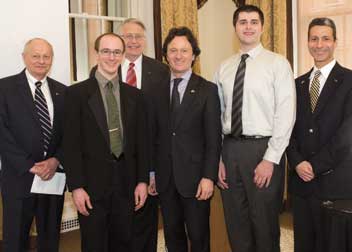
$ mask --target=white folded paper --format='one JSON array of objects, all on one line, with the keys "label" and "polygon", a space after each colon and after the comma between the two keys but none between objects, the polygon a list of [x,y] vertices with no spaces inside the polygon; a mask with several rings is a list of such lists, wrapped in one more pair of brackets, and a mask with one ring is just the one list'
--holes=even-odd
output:
[{"label": "white folded paper", "polygon": [[66,182],[66,178],[65,173],[60,173],[56,172],[54,176],[49,180],[43,180],[37,175],[35,175],[33,181],[31,189],[31,193],[49,194],[58,195],[63,195],[64,189]]}]

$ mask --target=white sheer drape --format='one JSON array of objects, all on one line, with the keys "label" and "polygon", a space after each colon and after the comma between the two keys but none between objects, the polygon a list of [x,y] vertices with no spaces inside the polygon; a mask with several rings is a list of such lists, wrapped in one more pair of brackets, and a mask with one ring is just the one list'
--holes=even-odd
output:
[{"label": "white sheer drape", "polygon": [[147,40],[147,47],[145,53],[147,55],[153,58],[155,57],[154,39],[154,35],[153,6],[153,0],[131,0],[131,4],[130,17],[138,18],[139,19],[145,24],[147,31],[146,30]]}]

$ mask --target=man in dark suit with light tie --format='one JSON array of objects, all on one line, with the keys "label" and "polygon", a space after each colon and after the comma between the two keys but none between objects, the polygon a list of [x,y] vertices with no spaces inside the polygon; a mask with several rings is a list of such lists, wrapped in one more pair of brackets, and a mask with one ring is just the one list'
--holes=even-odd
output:
[{"label": "man in dark suit with light tie", "polygon": [[50,180],[55,174],[62,159],[61,139],[65,86],[47,76],[52,64],[53,56],[53,48],[45,39],[35,38],[26,43],[23,53],[23,58],[26,68],[21,73],[0,80],[0,153],[2,161],[1,190],[3,202],[3,251],[10,252],[27,252],[29,231],[34,217],[35,217],[38,236],[37,240],[38,252],[58,252],[61,218],[64,195],[35,194],[30,191],[35,174],[45,181]]},{"label": "man in dark suit with light tie", "polygon": [[[120,33],[125,42],[126,46],[125,58],[119,69],[119,75],[124,82],[141,90],[147,102],[148,121],[149,129],[145,132],[150,144],[150,134],[151,102],[151,98],[154,87],[168,76],[168,67],[164,64],[143,54],[146,46],[146,27],[140,20],[133,18],[129,18],[124,21],[120,28]],[[148,191],[149,195],[143,208],[135,212],[133,229],[132,252],[157,252],[158,218],[158,201],[155,190],[155,180],[154,173],[150,172],[150,175]],[[148,169],[152,165],[148,162]]]},{"label": "man in dark suit with light tie", "polygon": [[96,39],[95,45],[97,64],[97,70],[94,76],[69,88],[67,92],[67,100],[65,112],[66,119],[64,141],[65,166],[67,170],[68,187],[72,192],[74,203],[78,210],[83,252],[100,252],[131,251],[130,244],[132,232],[132,222],[133,212],[143,207],[147,194],[147,184],[149,180],[147,162],[147,148],[145,139],[146,123],[143,98],[140,91],[122,82],[118,76],[118,68],[123,58],[125,47],[124,41],[119,35],[112,33],[106,33]]},{"label": "man in dark suit with light tie", "polygon": [[[193,73],[192,68],[195,59],[200,53],[197,41],[191,31],[187,27],[171,28],[163,46],[163,53],[169,65],[171,72],[171,76],[155,90],[153,102],[155,121],[153,127],[154,136],[153,141],[154,146],[153,165],[155,169],[156,187],[159,196],[163,219],[166,244],[169,252],[188,252],[187,239],[188,235],[192,252],[210,252],[209,220],[210,208],[210,199],[213,193],[214,183],[217,179],[218,165],[220,154],[221,136],[220,103],[217,93],[217,87],[212,83]],[[187,229],[187,236],[185,230],[185,224]]]},{"label": "man in dark suit with light tie", "polygon": [[328,18],[316,18],[311,21],[308,31],[308,49],[314,60],[314,67],[307,73],[296,79],[297,99],[297,114],[296,121],[287,151],[291,171],[289,185],[289,189],[292,194],[295,252],[309,252],[324,251],[322,203],[326,200],[352,199],[352,162],[351,158],[352,134],[352,71],[339,65],[334,58],[334,51],[336,47],[336,28],[334,22]]}]

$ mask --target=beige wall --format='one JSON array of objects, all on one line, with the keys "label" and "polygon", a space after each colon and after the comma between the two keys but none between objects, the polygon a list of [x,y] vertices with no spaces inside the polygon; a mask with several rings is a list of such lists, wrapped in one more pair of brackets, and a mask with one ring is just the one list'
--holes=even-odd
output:
[{"label": "beige wall", "polygon": [[238,48],[238,43],[234,36],[234,33],[232,23],[232,19],[233,13],[236,8],[235,4],[230,0],[210,0],[198,11],[199,33],[199,40],[201,51],[200,59],[201,61],[201,75],[208,80],[212,80],[214,74],[220,63],[234,53]]}]

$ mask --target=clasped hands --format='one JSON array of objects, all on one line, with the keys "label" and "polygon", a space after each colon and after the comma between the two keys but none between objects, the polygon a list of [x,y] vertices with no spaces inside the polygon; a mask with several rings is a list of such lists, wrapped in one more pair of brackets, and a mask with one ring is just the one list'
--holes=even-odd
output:
[{"label": "clasped hands", "polygon": [[54,175],[59,164],[59,162],[54,156],[43,161],[35,163],[34,166],[28,171],[34,174],[39,176],[42,180],[50,180]]},{"label": "clasped hands", "polygon": [[315,175],[313,171],[313,168],[310,162],[306,161],[301,161],[295,168],[295,169],[298,175],[303,181],[308,182],[314,179]]}]

